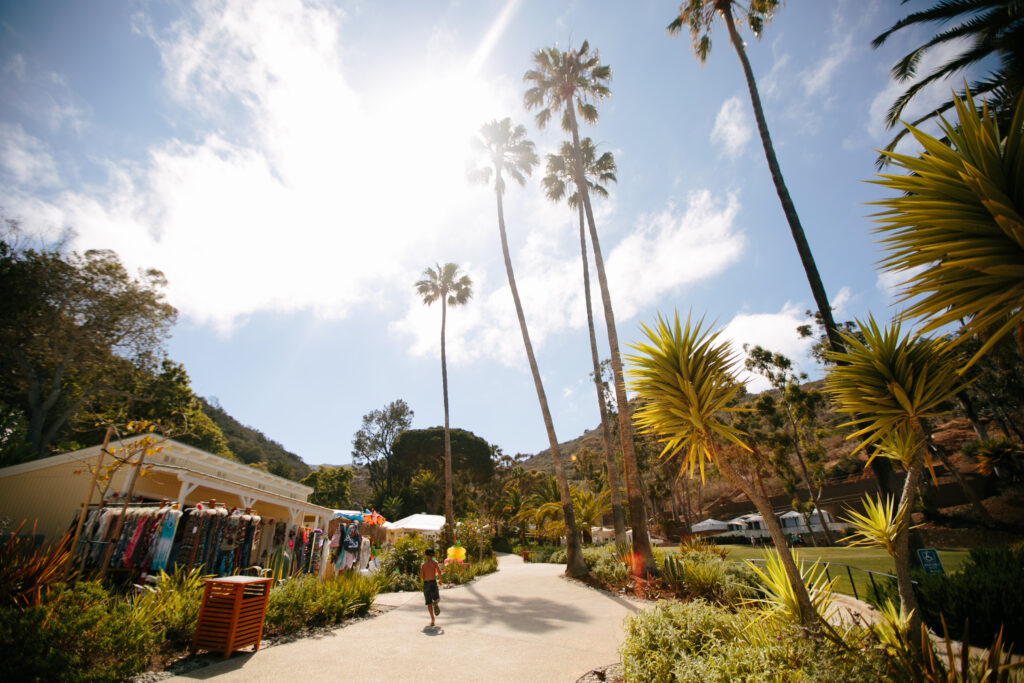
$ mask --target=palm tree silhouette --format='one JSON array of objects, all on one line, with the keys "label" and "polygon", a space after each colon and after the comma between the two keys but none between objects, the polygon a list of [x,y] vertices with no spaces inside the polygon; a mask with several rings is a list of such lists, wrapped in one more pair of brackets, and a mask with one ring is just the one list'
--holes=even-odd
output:
[{"label": "palm tree silhouette", "polygon": [[[547,173],[542,181],[546,196],[553,201],[561,201],[568,193],[567,203],[578,210],[585,302],[593,367],[593,374],[601,421],[605,461],[608,475],[610,503],[616,542],[626,544],[625,519],[620,498],[619,476],[611,443],[611,429],[607,413],[594,323],[588,263],[584,209],[579,191],[575,189],[574,154],[572,142],[564,141],[558,154],[548,154],[546,163]],[[592,140],[588,137],[581,140],[581,151],[585,176],[589,191],[603,197],[608,197],[608,191],[602,183],[617,182],[615,161],[611,152],[605,152],[598,157]],[[568,195],[570,184],[572,182],[572,193]]]},{"label": "palm tree silhouette", "polygon": [[572,506],[572,500],[561,460],[558,443],[520,299],[509,252],[503,210],[503,198],[506,174],[522,186],[538,160],[533,143],[526,138],[526,129],[521,125],[514,126],[508,117],[484,124],[474,142],[486,164],[470,173],[470,179],[487,184],[493,178],[501,246],[510,287],[551,450],[566,529],[567,561],[566,573],[570,576],[582,576],[588,573],[580,548]]},{"label": "palm tree silhouette", "polygon": [[446,361],[446,343],[445,339],[447,307],[464,305],[472,297],[472,282],[468,275],[460,275],[458,264],[446,263],[424,271],[422,280],[417,281],[414,285],[424,304],[429,306],[440,299],[442,312],[441,337],[441,357],[444,412],[444,452],[445,520],[450,529],[454,529],[452,462],[449,420],[449,406]]},{"label": "palm tree silhouette", "polygon": [[618,409],[619,430],[633,538],[634,552],[640,557],[639,570],[645,575],[656,569],[649,538],[647,519],[633,441],[630,410],[625,390],[618,340],[608,283],[584,171],[576,112],[580,114],[586,123],[595,124],[599,116],[594,102],[611,94],[607,84],[611,77],[611,67],[601,64],[596,49],[592,54],[587,40],[578,49],[560,50],[556,48],[546,48],[536,51],[533,56],[534,68],[524,74],[524,81],[532,84],[523,95],[526,109],[540,109],[535,119],[538,127],[544,128],[554,112],[562,111],[561,127],[572,135],[575,186],[581,197],[589,228],[603,304],[609,342],[614,387]]}]

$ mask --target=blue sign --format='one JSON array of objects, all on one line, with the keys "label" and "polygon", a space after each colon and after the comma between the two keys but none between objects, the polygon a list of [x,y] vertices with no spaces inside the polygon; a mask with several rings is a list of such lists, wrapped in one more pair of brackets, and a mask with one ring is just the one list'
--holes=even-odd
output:
[{"label": "blue sign", "polygon": [[926,574],[931,575],[940,574],[944,574],[944,570],[938,555],[937,550],[930,548],[926,548],[917,550],[919,560]]}]

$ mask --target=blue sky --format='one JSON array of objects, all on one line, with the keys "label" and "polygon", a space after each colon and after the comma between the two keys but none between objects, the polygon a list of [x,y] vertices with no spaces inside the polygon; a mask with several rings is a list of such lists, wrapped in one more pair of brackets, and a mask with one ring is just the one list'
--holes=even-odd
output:
[{"label": "blue sky", "polygon": [[[350,462],[351,439],[364,414],[400,397],[412,405],[416,428],[442,424],[439,348],[440,309],[423,307],[411,286],[428,265],[456,261],[475,281],[474,299],[449,315],[448,352],[452,425],[471,430],[509,453],[533,453],[548,446],[502,265],[492,192],[465,180],[471,138],[485,121],[506,116],[526,125],[542,156],[564,139],[555,124],[540,132],[522,106],[522,77],[536,48],[589,41],[613,71],[612,96],[599,105],[600,122],[581,132],[617,156],[619,183],[595,207],[622,346],[639,338],[639,323],[676,309],[714,319],[737,344],[758,343],[788,354],[813,376],[816,370],[795,330],[813,303],[764,161],[738,59],[723,31],[716,33],[707,65],[696,63],[688,36],[669,37],[664,30],[678,6],[672,2],[267,2],[200,0],[193,2],[3,2],[0,6],[0,208],[45,238],[72,228],[74,249],[113,248],[130,268],[159,267],[169,278],[168,298],[181,312],[167,351],[188,368],[196,393],[217,398],[226,410],[314,464]],[[790,0],[748,49],[782,168],[838,318],[893,316],[893,277],[878,275],[868,205],[884,191],[872,185],[874,150],[889,141],[882,116],[901,88],[887,77],[892,63],[927,37],[923,29],[896,35],[883,49],[871,50],[870,39],[923,2]],[[543,198],[537,171],[524,188],[509,187],[504,204],[514,267],[559,438],[566,440],[597,424],[574,213]],[[928,90],[909,116],[948,95],[950,83]]]}]

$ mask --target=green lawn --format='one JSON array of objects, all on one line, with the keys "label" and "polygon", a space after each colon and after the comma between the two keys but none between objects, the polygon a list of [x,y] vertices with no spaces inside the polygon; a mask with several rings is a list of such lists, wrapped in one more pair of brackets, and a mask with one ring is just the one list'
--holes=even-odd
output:
[{"label": "green lawn", "polygon": [[[805,561],[812,562],[818,559],[828,564],[829,575],[834,578],[838,578],[835,588],[837,592],[854,595],[849,578],[851,573],[856,584],[857,595],[863,600],[870,583],[870,578],[868,573],[852,570],[848,573],[844,565],[877,572],[892,574],[894,570],[892,559],[884,550],[864,548],[834,547],[822,548],[808,547],[797,549],[798,557]],[[968,551],[964,549],[938,549],[938,553],[944,569],[948,573],[957,572],[968,556]],[[729,550],[729,557],[737,561],[762,558],[763,550],[751,547],[730,545],[725,547]]]}]

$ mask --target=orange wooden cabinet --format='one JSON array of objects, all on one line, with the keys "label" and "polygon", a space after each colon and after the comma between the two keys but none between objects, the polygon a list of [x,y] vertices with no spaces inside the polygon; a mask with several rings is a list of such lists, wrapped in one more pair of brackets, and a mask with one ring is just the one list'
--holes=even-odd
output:
[{"label": "orange wooden cabinet", "polygon": [[206,580],[203,598],[191,649],[193,653],[201,649],[223,653],[225,660],[232,652],[253,645],[255,653],[261,642],[267,603],[273,580],[269,578],[233,576]]}]

